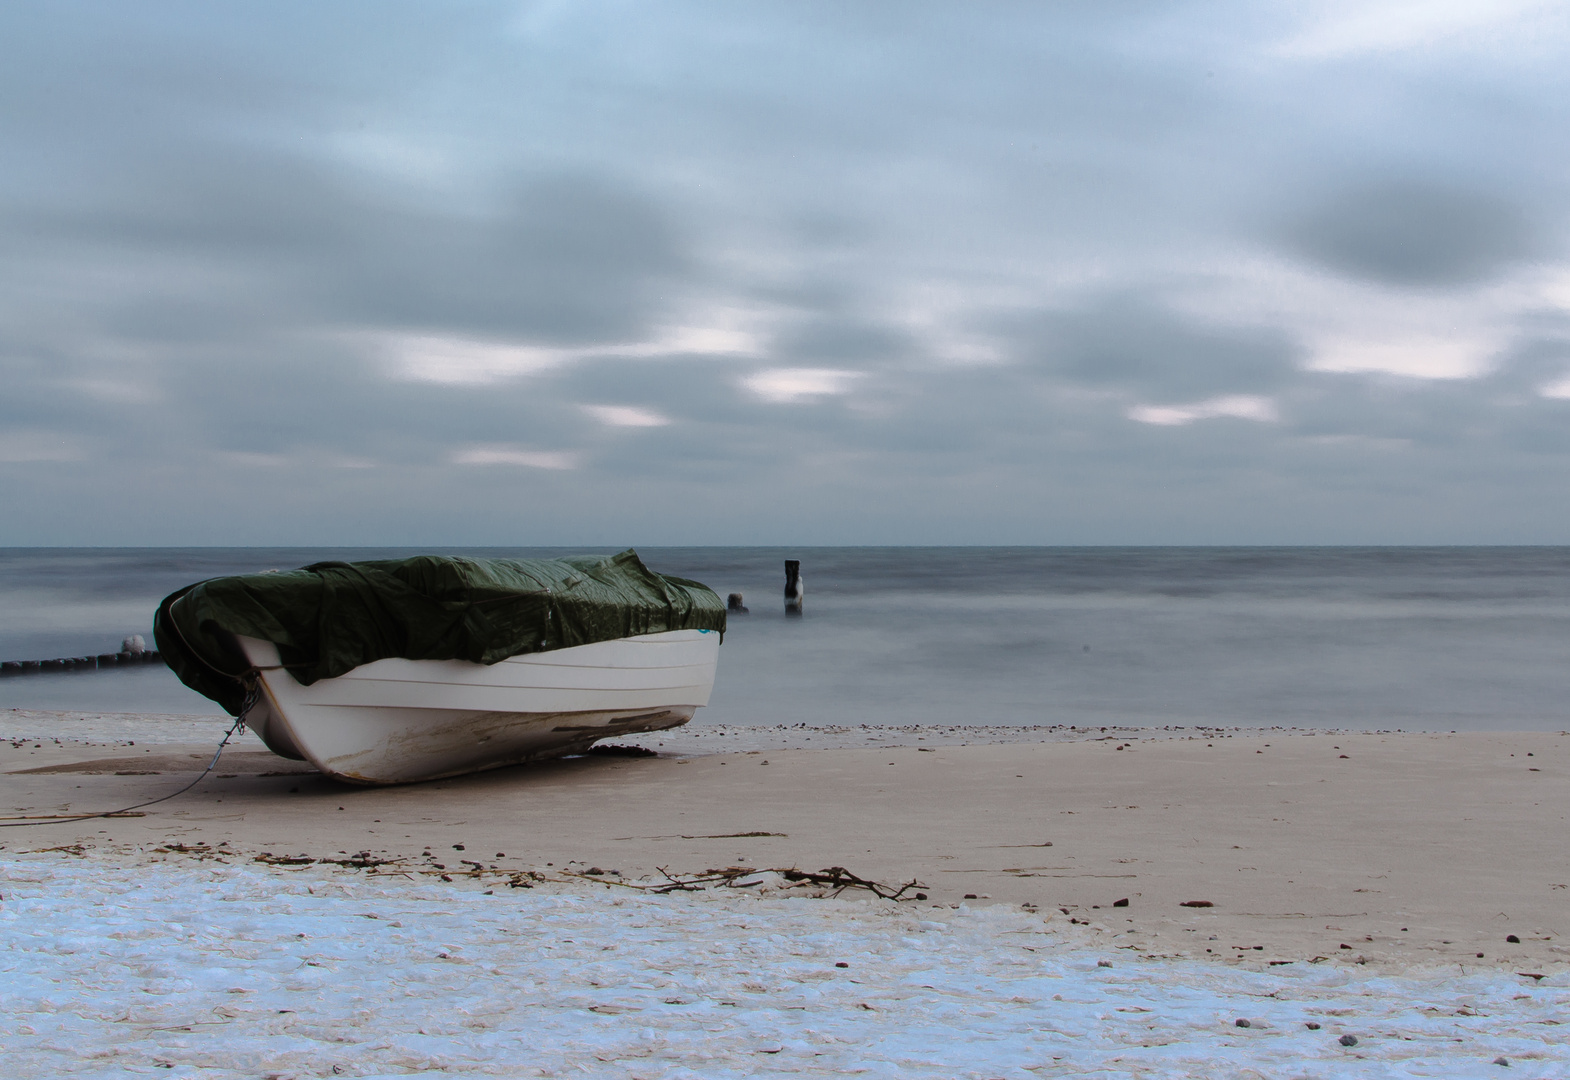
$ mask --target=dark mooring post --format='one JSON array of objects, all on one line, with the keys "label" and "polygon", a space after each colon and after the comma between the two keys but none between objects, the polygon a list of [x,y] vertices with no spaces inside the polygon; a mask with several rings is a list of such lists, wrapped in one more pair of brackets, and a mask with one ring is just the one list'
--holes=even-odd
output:
[{"label": "dark mooring post", "polygon": [[727,610],[728,614],[748,614],[749,610],[744,603],[744,598],[742,593],[730,593],[728,597]]},{"label": "dark mooring post", "polygon": [[784,591],[785,609],[786,615],[801,616],[803,609],[804,589],[800,573],[800,562],[796,560],[785,560],[785,567],[786,582]]}]

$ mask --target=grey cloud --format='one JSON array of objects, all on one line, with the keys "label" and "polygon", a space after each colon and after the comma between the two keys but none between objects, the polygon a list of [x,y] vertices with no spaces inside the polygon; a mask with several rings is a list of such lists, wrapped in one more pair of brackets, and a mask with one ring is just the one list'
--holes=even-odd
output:
[{"label": "grey cloud", "polygon": [[12,217],[9,230],[29,250],[65,250],[164,269],[163,278],[177,280],[177,298],[148,306],[146,292],[174,291],[156,275],[129,288],[115,328],[122,333],[177,337],[204,323],[208,303],[222,316],[247,302],[263,320],[448,329],[561,343],[636,339],[660,307],[661,292],[684,277],[690,261],[682,231],[660,203],[608,174],[546,174],[525,179],[499,207],[448,211],[355,185],[316,162],[207,147],[203,158],[174,173],[145,178],[89,208]]},{"label": "grey cloud", "polygon": [[779,360],[802,366],[850,366],[861,368],[899,360],[907,360],[919,355],[919,348],[908,333],[895,327],[852,316],[820,316],[799,318],[774,344],[774,356]]},{"label": "grey cloud", "polygon": [[1446,450],[1469,443],[1488,442],[1512,422],[1509,411],[1475,393],[1475,388],[1459,380],[1439,381],[1340,375],[1315,375],[1305,379],[1286,407],[1293,436],[1322,439],[1380,440]]},{"label": "grey cloud", "polygon": [[1535,397],[1543,386],[1570,378],[1570,317],[1541,321],[1565,323],[1559,327],[1539,325],[1533,328],[1539,332],[1527,335],[1505,354],[1491,371],[1478,382],[1478,391],[1498,397]]},{"label": "grey cloud", "polygon": [[1125,392],[1149,401],[1180,402],[1210,395],[1268,393],[1289,380],[1300,351],[1281,332],[1210,327],[1173,312],[1148,295],[1128,293],[1100,298],[1076,309],[1039,314],[1014,330],[1015,354],[1049,374],[1076,384]]},{"label": "grey cloud", "polygon": [[750,411],[751,403],[738,387],[739,380],[754,366],[726,358],[689,358],[680,356],[658,360],[609,357],[585,359],[540,382],[551,386],[564,400],[586,404],[601,404],[651,407],[671,418],[720,420]]},{"label": "grey cloud", "polygon": [[[0,433],[43,429],[92,443],[95,459],[0,468],[4,540],[508,542],[765,539],[784,525],[823,540],[1170,540],[1177,519],[1208,539],[1259,536],[1260,504],[1312,507],[1313,538],[1359,539],[1368,506],[1399,505],[1413,523],[1469,476],[1491,476],[1500,505],[1569,506],[1546,456],[1566,453],[1563,405],[1535,393],[1570,370],[1563,314],[1547,308],[1498,316],[1518,344],[1488,377],[1443,382],[1313,372],[1270,312],[1238,311],[1239,330],[1185,315],[1181,303],[1283,251],[1358,281],[1445,289],[1472,305],[1513,264],[1555,252],[1554,223],[1564,218],[1563,65],[1425,55],[1344,63],[1260,62],[1273,38],[1247,5],[686,5],[587,3],[530,9],[500,3],[233,7],[103,5],[69,17],[26,3],[0,12]],[[596,357],[476,387],[402,381],[365,354],[355,334],[425,333],[578,349],[648,339],[717,311],[757,315],[765,356]],[[1279,422],[1220,419],[1167,428],[1132,422],[1130,404],[1181,404],[1232,393],[1271,396]],[[771,404],[741,386],[746,373],[781,365],[861,371],[850,394]],[[575,451],[582,466],[569,474],[520,467],[450,468],[451,451],[472,442]],[[994,338],[1008,363],[946,367],[938,341],[949,332]],[[372,470],[236,467],[224,450],[290,460],[370,459]],[[618,428],[596,422],[583,404],[657,409],[670,426]],[[258,498],[277,508],[267,536],[232,531]],[[933,341],[904,316],[935,297]]]},{"label": "grey cloud", "polygon": [[1457,286],[1486,280],[1510,265],[1538,254],[1537,233],[1524,208],[1506,195],[1445,186],[1428,181],[1407,180],[1373,183],[1342,189],[1296,217],[1284,230],[1289,243],[1299,252],[1341,273],[1402,286]]},{"label": "grey cloud", "polygon": [[663,309],[662,294],[681,282],[690,263],[683,234],[657,202],[604,175],[551,176],[526,183],[502,213],[473,222],[425,218],[411,241],[366,245],[367,264],[340,294],[347,309],[379,323],[464,328],[555,343],[639,340]]}]

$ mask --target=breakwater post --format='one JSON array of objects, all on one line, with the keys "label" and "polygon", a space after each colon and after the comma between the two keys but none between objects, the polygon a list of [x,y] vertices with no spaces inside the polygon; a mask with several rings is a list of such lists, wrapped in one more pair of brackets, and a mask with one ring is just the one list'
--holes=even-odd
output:
[{"label": "breakwater post", "polygon": [[784,593],[785,611],[788,616],[800,616],[803,612],[804,588],[800,572],[800,560],[786,560],[784,564],[786,579]]},{"label": "breakwater post", "polygon": [[138,634],[122,642],[122,651],[87,656],[65,657],[41,660],[8,661],[0,662],[0,677],[57,672],[79,672],[162,662],[162,656],[155,650],[146,649],[144,639]]},{"label": "breakwater post", "polygon": [[744,604],[743,593],[730,593],[727,602],[727,610],[728,614],[748,614],[749,610]]}]

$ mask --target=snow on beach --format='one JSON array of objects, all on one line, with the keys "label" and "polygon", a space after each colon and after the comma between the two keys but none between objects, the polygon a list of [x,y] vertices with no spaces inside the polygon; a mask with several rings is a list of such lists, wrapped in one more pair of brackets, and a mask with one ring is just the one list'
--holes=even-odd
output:
[{"label": "snow on beach", "polygon": [[1562,1077],[1570,1073],[1570,978],[1435,971],[1390,975],[1352,966],[1299,964],[1256,971],[1226,964],[1144,958],[1093,942],[1093,933],[1014,908],[775,897],[734,889],[663,896],[583,882],[514,889],[360,874],[318,865],[292,870],[263,865],[37,852],[0,855],[0,1035],[8,1076],[475,1076],[738,1077],[765,1074],[890,1077]]}]

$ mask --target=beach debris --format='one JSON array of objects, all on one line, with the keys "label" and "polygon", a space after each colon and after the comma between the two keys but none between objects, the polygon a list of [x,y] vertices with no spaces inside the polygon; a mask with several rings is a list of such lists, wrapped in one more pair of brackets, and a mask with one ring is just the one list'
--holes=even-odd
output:
[{"label": "beach debris", "polygon": [[731,888],[744,889],[756,888],[760,891],[790,887],[783,877],[771,871],[766,871],[737,879],[730,884]]},{"label": "beach debris", "polygon": [[807,872],[794,867],[763,869],[733,866],[722,869],[711,869],[703,873],[683,878],[672,876],[665,867],[655,868],[668,880],[652,884],[633,882],[617,882],[625,887],[658,893],[678,891],[700,891],[712,886],[745,888],[754,886],[758,875],[775,874],[788,883],[787,887],[800,886],[815,886],[833,890],[832,895],[837,896],[846,889],[863,889],[882,899],[895,900],[926,898],[922,892],[908,897],[907,892],[929,888],[915,879],[896,887],[862,878],[841,867],[831,867],[815,872]]},{"label": "beach debris", "polygon": [[1339,1044],[1345,1047],[1357,1046],[1359,1040],[1355,1035],[1347,1034],[1343,1034],[1338,1040]]},{"label": "beach debris", "polygon": [[1531,978],[1536,981],[1540,981],[1546,978],[1546,974],[1542,973],[1522,972],[1517,972],[1516,974],[1521,977]]},{"label": "beach debris", "polygon": [[1206,900],[1191,900],[1182,902],[1180,906],[1192,908],[1210,908],[1215,906],[1213,902]]},{"label": "beach debris", "polygon": [[680,839],[715,839],[769,837],[788,837],[788,834],[776,832],[762,831],[748,831],[728,834],[682,835]]},{"label": "beach debris", "polygon": [[836,894],[848,888],[864,889],[884,899],[897,900],[908,891],[924,887],[915,878],[895,889],[858,876],[841,867],[831,867],[815,873],[804,872],[794,868],[775,871],[794,884],[809,884],[833,888]]},{"label": "beach debris", "polygon": [[1234,1021],[1234,1025],[1239,1028],[1248,1028],[1252,1027],[1252,1022],[1246,1018],[1239,1018]]},{"label": "beach debris", "polygon": [[1305,1027],[1309,1030],[1321,1030],[1321,1024],[1314,1021],[1307,1021]]},{"label": "beach debris", "polygon": [[835,963],[834,967],[844,969],[848,969],[850,965],[849,966],[848,962],[841,961]]},{"label": "beach debris", "polygon": [[1521,939],[1515,934],[1506,935],[1505,941],[1508,943],[1519,944]]},{"label": "beach debris", "polygon": [[[277,855],[271,852],[263,852],[253,857],[252,861],[278,867],[301,867],[324,864],[351,869],[364,869],[372,871],[378,867],[398,864],[400,860],[374,858],[370,851],[362,851],[354,855],[341,858],[317,858],[307,855],[291,856]],[[209,857],[231,853],[214,851],[204,845],[187,846],[179,844],[172,844],[155,850],[162,852],[173,852]]]},{"label": "beach debris", "polygon": [[1113,902],[1112,907],[1117,908],[1127,907],[1130,906],[1130,902],[1129,898],[1123,898]]},{"label": "beach debris", "polygon": [[1099,960],[1097,964],[1098,968],[1113,968],[1113,963],[1108,960]]},{"label": "beach debris", "polygon": [[585,756],[620,757],[633,757],[642,758],[659,756],[657,751],[649,748],[627,744],[596,744],[584,751]]},{"label": "beach debris", "polygon": [[1499,1066],[1509,1067],[1511,1063],[1505,1056],[1499,1056],[1493,1060],[1492,1064]]}]

